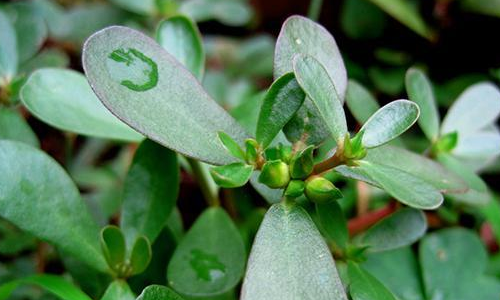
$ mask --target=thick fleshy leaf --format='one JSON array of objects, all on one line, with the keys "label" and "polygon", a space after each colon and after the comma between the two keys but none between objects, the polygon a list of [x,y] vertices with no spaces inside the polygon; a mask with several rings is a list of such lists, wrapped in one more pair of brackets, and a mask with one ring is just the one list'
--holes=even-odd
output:
[{"label": "thick fleshy leaf", "polygon": [[293,71],[293,57],[297,54],[302,54],[309,55],[318,60],[321,65],[323,65],[331,80],[338,94],[340,101],[344,101],[347,85],[347,75],[343,60],[333,36],[322,26],[302,16],[291,16],[284,22],[276,43],[274,66],[274,77],[278,78],[285,74]]},{"label": "thick fleshy leaf", "polygon": [[21,98],[23,103],[30,112],[43,121],[59,129],[77,133],[84,135],[97,137],[130,141],[137,141],[142,139],[142,136],[123,123],[110,113],[99,101],[92,91],[89,85],[82,74],[71,70],[59,69],[42,69],[33,73],[21,90]]},{"label": "thick fleshy leaf", "polygon": [[348,263],[348,274],[350,282],[350,294],[353,300],[396,300],[396,298],[389,289],[386,288],[379,280],[355,263],[350,261]]},{"label": "thick fleshy leaf", "polygon": [[301,106],[305,99],[305,95],[301,88],[295,79],[294,73],[287,73],[275,81],[268,90],[262,104],[257,125],[256,140],[261,144],[263,148],[267,148],[276,136],[294,115]]},{"label": "thick fleshy leaf", "polygon": [[293,66],[295,75],[299,84],[307,95],[312,101],[318,110],[324,122],[329,129],[334,139],[339,143],[343,140],[347,132],[347,126],[344,111],[342,107],[342,101],[337,92],[333,83],[324,66],[317,60],[311,56],[297,54],[293,60]]},{"label": "thick fleshy leaf", "polygon": [[14,28],[10,20],[6,14],[0,9],[0,41],[2,41],[2,44],[0,48],[0,80],[6,77],[9,81],[16,74],[18,65],[18,54],[16,33]]},{"label": "thick fleshy leaf", "polygon": [[349,236],[347,225],[347,221],[344,215],[341,207],[337,201],[330,201],[332,202],[321,204],[316,204],[316,212],[319,218],[319,222],[323,233],[329,241],[333,242],[337,245],[343,249],[346,247]]},{"label": "thick fleshy leaf", "polygon": [[135,296],[126,282],[122,280],[115,280],[109,285],[101,299],[102,300],[135,300]]},{"label": "thick fleshy leaf", "polygon": [[174,16],[163,21],[159,24],[156,34],[156,39],[160,45],[180,62],[199,80],[201,80],[203,76],[205,65],[205,55],[200,32],[194,23],[188,18],[184,16]]},{"label": "thick fleshy leaf", "polygon": [[329,249],[308,214],[300,207],[294,204],[279,203],[272,206],[266,214],[255,239],[249,260],[240,298],[242,300],[263,300],[278,299],[297,300],[301,299],[330,300],[347,300],[346,296]]},{"label": "thick fleshy leaf", "polygon": [[39,142],[37,137],[31,128],[23,117],[15,111],[7,108],[0,107],[0,139],[4,139],[18,141],[23,142],[30,145],[34,147],[39,147]]},{"label": "thick fleshy leaf", "polygon": [[346,103],[350,111],[358,123],[363,124],[381,107],[376,100],[368,90],[358,82],[353,80],[349,80],[347,88],[346,99]]},{"label": "thick fleshy leaf", "polygon": [[496,279],[483,275],[487,264],[487,254],[483,244],[477,235],[471,231],[461,228],[449,228],[426,236],[420,244],[420,260],[425,291],[428,299],[436,299],[436,297],[445,300],[463,300],[476,299],[492,300],[500,298],[500,282]]},{"label": "thick fleshy leaf", "polygon": [[392,196],[401,202],[415,208],[422,209],[434,209],[440,206],[443,201],[443,197],[437,189],[425,181],[405,171],[391,167],[366,161],[360,161],[359,168],[375,181],[387,192]]},{"label": "thick fleshy leaf", "polygon": [[217,133],[223,131],[242,144],[247,135],[236,121],[205,92],[194,76],[173,57],[151,39],[139,32],[128,28],[115,26],[100,31],[87,40],[84,48],[83,63],[86,74],[94,90],[105,106],[126,123],[151,139],[182,154],[213,164],[226,164],[235,160],[225,149],[218,140]]},{"label": "thick fleshy leaf", "polygon": [[368,230],[359,237],[358,242],[363,245],[370,247],[368,251],[377,252],[390,250],[410,245],[420,239],[425,233],[427,229],[427,221],[423,212],[412,208],[404,208],[383,219]]},{"label": "thick fleshy leaf", "polygon": [[407,93],[410,100],[418,104],[420,109],[420,117],[418,121],[419,125],[422,129],[427,138],[431,141],[435,141],[439,135],[440,120],[437,105],[431,83],[427,76],[418,68],[412,68],[407,71],[405,79]]},{"label": "thick fleshy leaf", "polygon": [[176,153],[150,140],[145,140],[139,147],[137,151],[124,183],[124,195],[120,225],[125,235],[127,241],[127,245],[132,246],[138,236],[143,235],[147,237],[152,244],[165,225],[176,203],[179,189],[179,167]]},{"label": "thick fleshy leaf", "polygon": [[221,294],[235,287],[243,275],[246,255],[243,240],[232,220],[222,208],[215,207],[205,210],[181,241],[174,254],[168,266],[167,275],[169,285],[182,295],[189,296],[211,296]]},{"label": "thick fleshy leaf", "polygon": [[421,155],[412,152],[405,149],[388,145],[386,145],[381,147],[369,150],[364,159],[371,162],[388,166],[404,170],[409,173],[425,181],[439,190],[444,193],[463,193],[469,188],[466,182],[458,175],[432,160]]},{"label": "thick fleshy leaf", "polygon": [[99,230],[82,200],[76,187],[64,170],[54,160],[44,153],[23,143],[4,140],[0,142],[0,204],[0,215],[22,229],[52,244],[98,270],[105,271],[107,267],[99,246]]},{"label": "thick fleshy leaf", "polygon": [[135,13],[143,15],[153,15],[156,11],[156,2],[158,1],[152,0],[143,0],[139,1],[135,0],[111,0],[111,2],[122,8]]},{"label": "thick fleshy leaf", "polygon": [[111,269],[118,270],[123,262],[125,262],[126,252],[126,244],[124,236],[122,232],[117,226],[110,225],[101,230],[101,239],[100,239],[102,251],[107,262]]},{"label": "thick fleshy leaf", "polygon": [[49,292],[58,298],[64,300],[90,300],[92,299],[75,286],[58,276],[44,274],[42,275],[36,275],[28,277],[5,283],[0,286],[0,300],[7,300],[17,287],[21,285],[35,285]]},{"label": "thick fleshy leaf", "polygon": [[233,188],[240,187],[246,184],[250,178],[254,169],[253,166],[242,163],[234,163],[226,165],[211,168],[210,172],[215,182],[220,186],[224,188]]},{"label": "thick fleshy leaf", "polygon": [[482,131],[479,132],[459,137],[458,142],[456,146],[452,151],[453,154],[462,158],[481,159],[490,160],[496,156],[500,155],[500,133],[497,131]]},{"label": "thick fleshy leaf", "polygon": [[244,161],[246,159],[245,154],[245,153],[239,144],[230,137],[230,136],[223,132],[219,132],[218,135],[219,139],[229,153],[235,157],[240,159]]},{"label": "thick fleshy leaf", "polygon": [[57,48],[49,48],[41,51],[35,55],[35,56],[21,64],[19,69],[19,73],[29,74],[39,69],[46,68],[64,68],[68,67],[69,63],[69,58],[68,54]]},{"label": "thick fleshy leaf", "polygon": [[247,24],[251,19],[253,15],[253,9],[244,1],[222,0],[185,0],[187,1],[182,1],[180,6],[179,11],[189,16],[198,22],[209,21],[214,19],[224,24],[231,26],[241,26]]},{"label": "thick fleshy leaf", "polygon": [[373,148],[384,144],[399,136],[412,126],[417,120],[420,113],[418,105],[413,102],[406,100],[396,100],[380,108],[375,114],[371,116],[361,129],[364,133],[362,141],[364,146],[368,148]]},{"label": "thick fleshy leaf", "polygon": [[183,298],[181,297],[176,293],[170,289],[164,286],[156,285],[153,285],[146,287],[142,292],[137,299],[138,300],[183,300]]},{"label": "thick fleshy leaf", "polygon": [[495,122],[498,118],[500,114],[500,92],[496,86],[491,83],[483,82],[471,86],[464,91],[453,104],[448,111],[443,121],[441,129],[442,134],[450,133],[456,131],[460,136],[475,132],[486,127],[488,125]]},{"label": "thick fleshy leaf", "polygon": [[148,239],[143,236],[138,237],[133,245],[130,255],[130,264],[134,275],[142,273],[146,269],[150,262],[152,257],[152,251],[150,243]]},{"label": "thick fleshy leaf", "polygon": [[317,145],[321,143],[331,135],[330,131],[323,121],[320,113],[316,107],[310,99],[307,96],[303,104],[297,112],[285,126],[283,131],[288,141],[292,143],[299,141],[301,141],[308,145]]}]

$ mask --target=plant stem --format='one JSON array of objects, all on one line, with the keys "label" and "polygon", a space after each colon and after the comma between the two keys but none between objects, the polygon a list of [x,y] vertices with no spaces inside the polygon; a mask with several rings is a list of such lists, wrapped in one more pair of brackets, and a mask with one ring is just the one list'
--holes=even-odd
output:
[{"label": "plant stem", "polygon": [[307,15],[309,19],[316,21],[320,18],[319,17],[320,14],[323,1],[324,0],[311,0],[308,11],[308,13]]},{"label": "plant stem", "polygon": [[186,159],[190,165],[193,175],[198,183],[203,195],[209,206],[220,206],[220,200],[218,196],[218,192],[215,184],[212,179],[210,175],[204,167],[200,162],[191,158],[186,157]]},{"label": "plant stem", "polygon": [[328,159],[314,166],[313,173],[313,174],[317,175],[336,167],[343,163],[343,158],[338,155],[337,156],[337,153]]}]

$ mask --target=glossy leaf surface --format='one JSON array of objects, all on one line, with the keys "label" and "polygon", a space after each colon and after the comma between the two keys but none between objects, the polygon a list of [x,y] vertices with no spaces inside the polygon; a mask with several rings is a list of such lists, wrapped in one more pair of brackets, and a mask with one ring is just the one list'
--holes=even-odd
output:
[{"label": "glossy leaf surface", "polygon": [[153,285],[146,287],[142,292],[137,299],[138,300],[183,300],[180,296],[170,289],[164,286],[156,285]]}]

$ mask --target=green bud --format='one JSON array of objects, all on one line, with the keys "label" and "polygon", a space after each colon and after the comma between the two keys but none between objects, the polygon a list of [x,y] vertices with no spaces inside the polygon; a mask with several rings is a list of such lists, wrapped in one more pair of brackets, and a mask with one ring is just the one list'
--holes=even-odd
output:
[{"label": "green bud", "polygon": [[439,138],[432,148],[432,152],[435,154],[440,153],[447,153],[454,149],[456,146],[458,142],[458,134],[456,131],[447,134]]},{"label": "green bud", "polygon": [[361,159],[365,157],[367,152],[365,148],[363,147],[362,142],[363,134],[364,136],[364,131],[360,131],[359,133],[355,135],[352,139],[350,139],[349,134],[346,134],[344,141],[344,157],[348,160],[357,160]]},{"label": "green bud", "polygon": [[259,182],[264,184],[271,188],[275,189],[279,188],[283,188],[289,183],[290,179],[289,168],[287,164],[280,160],[272,160],[274,161],[269,161],[265,163],[261,171],[259,178]]},{"label": "green bud", "polygon": [[292,148],[291,146],[287,146],[283,145],[280,144],[279,149],[281,158],[284,162],[289,163],[289,162],[291,158],[292,152]]},{"label": "green bud", "polygon": [[344,197],[339,189],[335,187],[333,183],[322,177],[314,177],[314,178],[306,182],[305,191],[307,198],[313,202],[320,204],[326,203]]},{"label": "green bud", "polygon": [[247,139],[246,141],[245,139],[246,151],[246,155],[245,153],[246,161],[250,164],[255,164],[257,160],[259,153],[259,145],[257,141],[253,139]]},{"label": "green bud", "polygon": [[304,191],[305,187],[305,183],[301,180],[291,180],[288,185],[285,191],[285,196],[293,198],[296,198],[302,195]]},{"label": "green bud", "polygon": [[281,156],[280,149],[276,147],[270,147],[272,148],[268,148],[265,150],[265,154],[266,160],[280,160],[281,158]]},{"label": "green bud", "polygon": [[311,174],[313,170],[314,165],[313,154],[314,146],[310,146],[297,153],[292,158],[290,162],[290,173],[292,178],[296,179],[300,179],[305,178]]}]

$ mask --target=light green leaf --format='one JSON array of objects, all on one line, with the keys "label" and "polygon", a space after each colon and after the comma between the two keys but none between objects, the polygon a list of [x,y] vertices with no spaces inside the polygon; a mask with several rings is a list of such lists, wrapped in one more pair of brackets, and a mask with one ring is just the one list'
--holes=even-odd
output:
[{"label": "light green leaf", "polygon": [[353,300],[396,300],[396,297],[376,278],[366,271],[362,269],[359,265],[349,260],[348,265],[348,274],[350,282],[350,293]]},{"label": "light green leaf", "polygon": [[108,108],[124,122],[153,140],[184,155],[213,164],[225,164],[235,161],[218,140],[217,133],[223,131],[242,144],[247,135],[234,119],[210,98],[190,72],[185,69],[179,62],[151,39],[139,32],[128,28],[115,26],[100,31],[89,38],[84,47],[83,63],[88,79],[97,95]]},{"label": "light green leaf", "polygon": [[224,188],[233,188],[240,187],[246,184],[250,178],[254,169],[253,166],[249,165],[240,162],[238,163],[232,163],[227,165],[214,167],[210,169],[210,173],[217,184],[218,185]]},{"label": "light green leaf", "polygon": [[330,131],[323,121],[320,113],[313,102],[306,97],[305,101],[298,111],[286,125],[283,129],[283,131],[288,141],[292,143],[299,141],[301,141],[308,145],[317,145],[321,143],[331,136]]},{"label": "light green leaf", "polygon": [[59,129],[90,136],[113,139],[131,141],[137,141],[143,138],[142,136],[124,124],[111,114],[99,101],[93,93],[84,76],[77,72],[71,70],[57,69],[41,69],[33,73],[21,90],[21,99],[28,110],[37,117],[43,121]]},{"label": "light green leaf", "polygon": [[360,169],[363,171],[383,188],[387,192],[392,196],[401,202],[417,209],[434,209],[440,206],[443,201],[443,197],[436,188],[419,178],[407,172],[392,167],[365,161],[360,161],[359,167],[354,167]]},{"label": "light green leaf", "polygon": [[16,73],[18,65],[18,53],[16,33],[14,28],[11,22],[6,14],[0,9],[0,41],[2,41],[0,49],[0,85],[2,85],[2,81],[5,80],[9,82]]},{"label": "light green leaf", "polygon": [[67,54],[61,50],[57,48],[50,48],[41,51],[33,57],[20,65],[19,73],[29,74],[39,69],[44,68],[64,68],[68,67],[69,63],[69,58]]},{"label": "light green leaf", "polygon": [[152,256],[152,251],[150,243],[148,239],[143,236],[139,236],[136,240],[132,248],[130,255],[130,264],[134,275],[144,272],[148,266],[151,260]]},{"label": "light green leaf", "polygon": [[283,190],[281,189],[272,189],[267,186],[267,185],[260,183],[258,179],[260,176],[261,171],[255,170],[252,174],[250,178],[250,182],[252,185],[256,190],[267,202],[271,204],[278,203],[282,198],[283,194]]},{"label": "light green leaf", "polygon": [[291,300],[311,299],[320,300],[347,300],[346,296],[329,249],[308,214],[300,207],[294,204],[279,203],[272,206],[267,213],[256,236],[249,260],[240,298],[242,300],[284,299]]},{"label": "light green leaf", "polygon": [[440,121],[439,114],[431,83],[427,76],[418,68],[410,68],[406,74],[405,80],[407,93],[410,100],[418,104],[421,113],[418,122],[427,138],[431,141],[436,141],[439,136],[439,131]]},{"label": "light green leaf", "polygon": [[251,19],[253,15],[253,11],[250,5],[245,2],[247,1],[237,0],[186,0],[181,2],[179,10],[180,12],[189,16],[198,22],[202,22],[212,20],[216,20],[224,24],[231,26],[241,26],[247,24]]},{"label": "light green leaf", "polygon": [[180,296],[170,289],[166,287],[158,285],[153,285],[146,287],[136,300],[183,300]]},{"label": "light green leaf", "polygon": [[0,108],[0,139],[4,139],[18,141],[23,142],[34,147],[39,147],[39,142],[37,137],[31,128],[26,121],[20,114],[13,110],[1,107]]},{"label": "light green leaf", "polygon": [[221,294],[235,287],[243,276],[246,255],[244,245],[240,234],[231,219],[222,208],[214,207],[204,211],[184,237],[175,252],[168,266],[167,275],[169,285],[182,295],[189,296],[209,296]]},{"label": "light green leaf", "polygon": [[20,285],[34,285],[46,290],[60,299],[65,300],[90,300],[92,299],[75,286],[58,276],[44,274],[42,275],[35,275],[28,277],[8,282],[0,286],[0,300],[7,300],[14,290]]},{"label": "light green leaf", "polygon": [[135,300],[135,296],[128,285],[127,282],[118,279],[114,281],[109,285],[101,299],[102,300]]},{"label": "light green leaf", "polygon": [[422,211],[411,208],[403,208],[378,222],[359,237],[358,242],[362,245],[370,246],[369,251],[375,252],[386,251],[410,245],[420,239],[425,233],[427,229],[427,221],[425,215]]},{"label": "light green leaf", "polygon": [[461,158],[480,159],[489,160],[500,155],[500,133],[497,131],[481,131],[468,135],[459,137],[458,142],[456,146],[452,151],[453,154]]},{"label": "light green leaf", "polygon": [[[353,80],[349,80],[347,88],[346,99],[346,103],[350,111],[358,123],[363,124],[380,108],[380,106],[377,101],[367,89],[358,82]],[[360,0],[365,1],[367,0]]]},{"label": "light green leaf", "polygon": [[344,250],[346,246],[349,239],[349,235],[347,225],[347,221],[345,217],[341,207],[337,201],[332,201],[322,204],[316,204],[316,212],[319,218],[320,226],[323,233],[329,241],[333,242]]},{"label": "light green leaf", "polygon": [[124,236],[121,230],[117,227],[113,225],[107,225],[101,232],[101,239],[100,239],[102,251],[107,262],[109,267],[114,270],[119,270],[121,264],[125,262],[126,252],[126,244]]},{"label": "light green leaf", "polygon": [[411,127],[418,119],[420,112],[419,107],[413,102],[406,100],[396,100],[380,108],[375,114],[371,116],[361,129],[364,133],[362,140],[364,146],[368,148],[373,148],[384,144],[399,136]]},{"label": "light green leaf", "polygon": [[342,142],[347,132],[347,126],[344,112],[342,106],[342,101],[337,92],[334,85],[325,68],[319,61],[310,56],[298,54],[294,57],[293,62],[294,72],[298,82],[307,95],[312,101],[318,110],[324,122],[329,129],[333,137],[338,144]]},{"label": "light green leaf", "polygon": [[230,137],[230,136],[223,132],[219,132],[218,135],[219,139],[229,153],[235,157],[244,160],[246,159],[245,154],[245,153],[239,144]]},{"label": "light green leaf", "polygon": [[488,125],[495,122],[498,118],[500,114],[500,92],[496,86],[491,83],[485,82],[481,82],[473,85],[466,89],[451,106],[443,121],[440,133],[444,134],[456,131],[459,135],[459,139],[463,135],[475,132],[486,127]]},{"label": "light green leaf", "polygon": [[111,0],[111,2],[122,8],[135,13],[143,15],[153,15],[156,11],[156,1],[154,0],[143,0],[139,1],[135,0]]},{"label": "light green leaf", "polygon": [[282,27],[276,43],[274,67],[274,78],[278,78],[285,74],[293,71],[293,57],[297,54],[302,54],[311,56],[323,65],[333,84],[340,100],[343,104],[347,86],[347,75],[343,60],[333,36],[322,26],[302,16],[292,16],[285,21]]},{"label": "light green leaf", "polygon": [[205,55],[203,47],[201,35],[197,27],[188,17],[178,15],[178,16],[171,17],[159,23],[156,35],[156,39],[160,45],[180,62],[199,80],[201,80],[203,76],[205,65]]},{"label": "light green leaf", "polygon": [[52,244],[98,270],[105,271],[107,267],[99,246],[99,230],[82,200],[76,187],[64,170],[51,158],[43,152],[23,143],[3,140],[0,144],[0,203],[0,215],[22,229]]},{"label": "light green leaf", "polygon": [[434,34],[428,26],[420,15],[416,8],[412,6],[411,2],[404,0],[369,0],[373,3],[378,6],[387,13],[400,22],[421,36],[425,38],[430,40],[434,39]]},{"label": "light green leaf", "polygon": [[147,237],[152,244],[165,225],[176,203],[179,189],[179,167],[176,154],[168,149],[149,140],[145,140],[139,147],[137,151],[124,183],[124,194],[120,226],[123,230],[127,241],[127,245],[132,246],[138,236],[143,235]]},{"label": "light green leaf", "polygon": [[305,99],[305,95],[301,88],[295,79],[294,73],[287,73],[275,81],[271,86],[265,95],[258,119],[256,135],[256,140],[261,144],[263,148],[267,148],[276,136],[294,115],[301,106]]}]

